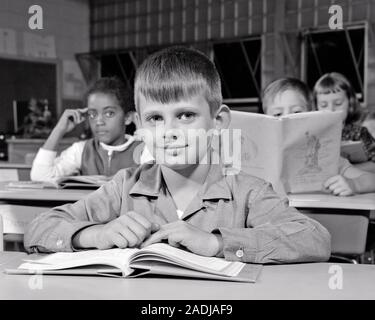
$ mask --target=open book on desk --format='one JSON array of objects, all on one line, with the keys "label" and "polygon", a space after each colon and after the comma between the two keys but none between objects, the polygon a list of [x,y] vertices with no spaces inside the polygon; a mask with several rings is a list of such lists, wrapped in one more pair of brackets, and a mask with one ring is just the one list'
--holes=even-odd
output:
[{"label": "open book on desk", "polygon": [[[325,112],[321,111],[292,114],[280,117],[275,117],[262,114],[232,111],[232,118],[229,131],[223,133],[221,137],[221,152],[222,158],[229,172],[235,173],[240,170],[263,179],[272,183],[275,190],[281,193],[294,193],[322,191],[324,181],[338,173],[342,124],[342,116],[340,112]],[[225,156],[224,152],[229,153],[232,157]]]},{"label": "open book on desk", "polygon": [[32,260],[27,260],[16,269],[6,269],[6,273],[11,274],[28,274],[33,273],[65,275],[96,275],[126,277],[136,277],[148,274],[220,280],[243,282],[255,282],[261,270],[262,265],[252,265],[239,262],[228,262],[221,258],[200,256],[168,245],[163,243],[157,243],[141,249],[132,248],[126,249],[92,250],[69,253],[64,252],[51,254]]},{"label": "open book on desk", "polygon": [[68,176],[59,178],[55,180],[43,181],[19,181],[9,182],[6,187],[9,188],[15,188],[38,189],[46,189],[50,188],[57,189],[96,189],[111,179],[111,177],[100,175],[83,175],[79,176]]}]

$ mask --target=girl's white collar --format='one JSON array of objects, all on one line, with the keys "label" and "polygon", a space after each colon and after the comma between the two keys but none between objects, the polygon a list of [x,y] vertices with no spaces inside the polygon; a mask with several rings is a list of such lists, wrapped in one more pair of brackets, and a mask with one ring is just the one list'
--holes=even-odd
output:
[{"label": "girl's white collar", "polygon": [[134,137],[126,134],[125,136],[126,140],[126,142],[120,145],[115,145],[115,146],[104,144],[106,143],[100,142],[100,146],[110,154],[112,154],[114,151],[119,152],[123,151],[128,148],[128,146],[132,144],[134,141]]}]

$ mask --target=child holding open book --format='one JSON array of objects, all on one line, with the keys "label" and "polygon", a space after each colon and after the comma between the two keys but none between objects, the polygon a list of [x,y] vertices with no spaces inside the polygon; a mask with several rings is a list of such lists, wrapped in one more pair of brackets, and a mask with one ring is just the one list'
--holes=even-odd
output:
[{"label": "child holding open book", "polygon": [[342,133],[342,141],[362,141],[369,163],[365,163],[358,166],[366,170],[375,171],[375,139],[369,132],[367,128],[358,124],[362,117],[363,111],[362,111],[354,89],[348,79],[344,76],[342,74],[333,72],[324,75],[315,83],[313,93],[317,111],[318,110],[337,111],[342,111],[344,116],[344,125]]},{"label": "child holding open book", "polygon": [[[101,78],[88,89],[84,99],[86,107],[82,109],[66,109],[43,146],[38,152],[32,166],[31,179],[35,181],[44,181],[77,174],[86,175],[101,175],[112,176],[120,169],[136,165],[133,155],[136,148],[140,143],[131,136],[124,133],[126,132],[127,113],[131,110],[127,98],[127,90],[123,83],[117,78]],[[56,149],[63,136],[72,130],[87,118],[94,137],[91,139],[77,142],[62,152],[60,156],[56,157]]]},{"label": "child holding open book", "polygon": [[330,234],[320,224],[288,206],[288,200],[276,194],[270,184],[260,179],[241,172],[235,175],[226,175],[221,165],[213,160],[211,149],[213,131],[228,127],[230,120],[230,109],[222,103],[220,79],[214,64],[203,54],[192,49],[172,47],[153,54],[144,61],[137,71],[135,82],[135,99],[138,123],[148,149],[155,159],[155,163],[122,170],[109,182],[80,201],[53,209],[39,216],[29,226],[24,237],[25,247],[29,252],[71,251],[92,248],[105,249],[115,247],[122,248],[144,246],[157,242],[167,241],[172,246],[180,246],[200,255],[222,257],[228,260],[255,263],[281,263],[315,261],[326,261],[330,255]]},{"label": "child holding open book", "polygon": [[[292,78],[283,78],[271,82],[265,89],[263,95],[263,112],[269,115],[278,116],[293,113],[312,111],[312,96],[310,91],[306,84],[298,79]],[[330,178],[324,183],[324,187],[335,195],[340,196],[348,196],[357,193],[362,193],[375,192],[375,174],[362,170],[351,165],[349,161],[340,156],[339,167],[339,174]]]}]

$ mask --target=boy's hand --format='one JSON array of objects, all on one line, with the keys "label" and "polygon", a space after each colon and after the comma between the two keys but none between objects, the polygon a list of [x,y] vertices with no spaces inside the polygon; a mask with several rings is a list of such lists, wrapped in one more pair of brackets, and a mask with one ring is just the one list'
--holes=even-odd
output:
[{"label": "boy's hand", "polygon": [[167,224],[160,227],[160,230],[151,235],[140,247],[144,247],[153,243],[157,243],[164,239],[167,239],[169,244],[176,247],[182,245],[194,253],[205,256],[215,256],[222,249],[223,243],[221,236],[206,232],[184,221],[179,221]]},{"label": "boy's hand", "polygon": [[115,246],[121,248],[130,248],[139,246],[151,233],[159,229],[159,225],[152,223],[143,216],[131,210],[128,214],[120,216],[116,219],[109,222],[107,224],[93,227],[99,227],[95,235],[95,247],[99,249],[108,249]]},{"label": "boy's hand", "polygon": [[326,180],[325,184],[324,182],[324,187],[337,196],[349,196],[354,194],[354,192],[347,179],[340,175],[336,175]]},{"label": "boy's hand", "polygon": [[61,133],[63,134],[67,133],[71,131],[79,124],[83,122],[86,118],[85,114],[87,113],[88,108],[83,108],[85,109],[66,109],[60,118],[55,128]]}]

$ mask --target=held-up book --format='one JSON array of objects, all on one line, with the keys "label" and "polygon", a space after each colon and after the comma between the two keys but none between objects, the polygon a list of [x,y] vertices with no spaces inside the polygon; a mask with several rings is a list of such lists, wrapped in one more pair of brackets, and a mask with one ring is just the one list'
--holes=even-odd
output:
[{"label": "held-up book", "polygon": [[246,264],[241,262],[228,262],[221,258],[200,256],[181,249],[176,248],[163,243],[157,243],[141,249],[133,248],[124,249],[92,250],[69,253],[64,252],[51,254],[32,260],[25,259],[23,263],[16,269],[6,269],[5,272],[9,274],[30,274],[35,273],[39,274],[70,275],[95,275],[125,277],[137,277],[148,274],[220,280],[243,282],[255,282],[261,270],[261,265]]},{"label": "held-up book", "polygon": [[[261,114],[232,111],[232,119],[230,129],[226,134],[225,130],[221,137],[221,154],[229,173],[235,174],[240,170],[261,178],[272,183],[275,190],[281,193],[297,193],[322,191],[324,181],[338,173],[342,124],[342,116],[340,112],[325,112],[321,111],[292,114],[280,117],[275,117]],[[241,129],[237,131],[237,136],[233,129]]]},{"label": "held-up book", "polygon": [[368,159],[364,146],[363,142],[361,141],[342,141],[341,144],[341,153],[342,157],[347,158],[351,163],[355,163],[366,162]]},{"label": "held-up book", "polygon": [[55,189],[97,189],[102,185],[110,180],[110,178],[102,175],[88,175],[86,176],[83,175],[79,176],[68,176],[59,178],[55,180],[43,181],[16,181],[7,183],[7,188],[15,188],[46,189],[50,188]]}]

